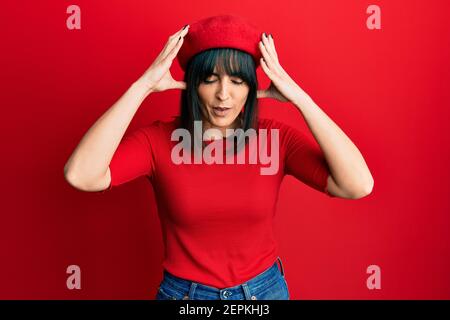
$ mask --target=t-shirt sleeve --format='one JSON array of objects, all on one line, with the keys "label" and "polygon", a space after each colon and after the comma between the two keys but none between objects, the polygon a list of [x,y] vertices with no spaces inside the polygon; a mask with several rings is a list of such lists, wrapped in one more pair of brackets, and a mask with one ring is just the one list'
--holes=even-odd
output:
[{"label": "t-shirt sleeve", "polygon": [[324,155],[318,144],[297,129],[286,125],[282,125],[284,131],[285,161],[285,174],[290,175],[301,181],[311,187],[326,194],[331,197],[335,197],[328,192],[328,188],[327,181],[330,171]]},{"label": "t-shirt sleeve", "polygon": [[111,182],[108,188],[100,192],[103,193],[110,190],[114,187],[130,181],[145,175],[152,179],[155,165],[154,156],[154,142],[151,133],[151,126],[143,127],[126,134],[121,141],[112,158],[109,165],[111,176]]}]

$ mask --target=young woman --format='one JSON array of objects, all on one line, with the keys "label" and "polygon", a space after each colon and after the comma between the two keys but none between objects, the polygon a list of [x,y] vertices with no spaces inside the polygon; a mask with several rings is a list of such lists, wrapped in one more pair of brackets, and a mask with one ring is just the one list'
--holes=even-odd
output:
[{"label": "young woman", "polygon": [[[224,15],[204,19],[171,35],[162,51],[145,73],[132,85],[118,101],[97,120],[84,136],[64,167],[66,180],[77,189],[90,192],[103,192],[144,175],[152,183],[155,192],[165,248],[163,279],[156,295],[157,299],[213,300],[218,299],[243,300],[289,299],[289,292],[272,225],[279,188],[284,176],[289,174],[313,188],[331,197],[356,199],[369,195],[373,186],[373,179],[361,153],[344,133],[292,79],[280,65],[272,36],[260,33],[239,17]],[[140,105],[148,95],[171,89],[181,89],[181,115],[169,121],[156,121],[123,136]],[[275,120],[257,117],[257,98],[271,98],[291,103],[297,107],[315,138],[317,145],[296,129]],[[267,90],[257,90],[256,68],[260,65],[272,82]],[[185,72],[184,81],[174,81],[169,69],[176,56]],[[200,125],[200,157],[196,159],[196,129],[195,123]],[[226,148],[236,139],[244,142],[243,148]],[[188,136],[181,149],[179,143],[182,135]],[[274,161],[271,170],[266,170],[270,159]],[[256,135],[241,135],[252,130]],[[256,145],[260,150],[250,150]]]}]

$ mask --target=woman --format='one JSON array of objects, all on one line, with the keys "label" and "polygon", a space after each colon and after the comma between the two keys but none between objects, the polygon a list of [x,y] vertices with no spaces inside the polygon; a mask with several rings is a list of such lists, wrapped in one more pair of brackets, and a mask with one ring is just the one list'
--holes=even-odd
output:
[{"label": "woman", "polygon": [[[154,187],[165,247],[163,279],[157,293],[156,299],[227,300],[244,300],[289,299],[289,292],[272,227],[273,218],[280,185],[284,175],[289,174],[313,188],[331,197],[356,199],[369,195],[373,186],[372,176],[360,152],[343,132],[290,77],[280,65],[272,36],[262,35],[253,27],[238,17],[223,15],[201,20],[191,26],[187,25],[170,37],[162,51],[149,68],[106,113],[101,116],[85,135],[65,165],[65,179],[77,189],[90,192],[105,191],[141,176],[146,176]],[[148,95],[171,89],[182,89],[181,116],[169,121],[157,121],[124,136],[125,131],[142,102]],[[319,146],[308,139],[298,130],[272,119],[263,119],[257,116],[257,98],[272,98],[295,105],[305,120]],[[222,146],[236,139],[245,142],[242,149],[234,148],[224,158],[236,160],[244,153],[241,163],[220,161],[221,150],[231,150]],[[260,65],[272,82],[267,90],[257,90],[256,68]],[[184,82],[173,80],[169,69],[176,56],[185,72]],[[261,152],[263,144],[274,155],[275,169],[265,174],[263,170],[269,153]],[[195,162],[195,155],[196,123],[200,123],[200,162]],[[261,146],[257,153],[260,157],[257,162],[250,162],[251,146]],[[177,148],[182,134],[189,134],[188,143]],[[255,130],[256,135],[243,136],[242,132]],[[260,138],[270,131],[267,142]],[[210,156],[214,161],[203,161]]]}]

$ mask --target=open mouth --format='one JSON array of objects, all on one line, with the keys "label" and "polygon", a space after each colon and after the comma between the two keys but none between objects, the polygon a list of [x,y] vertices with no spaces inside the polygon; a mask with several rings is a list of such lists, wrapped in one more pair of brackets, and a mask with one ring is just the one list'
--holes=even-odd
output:
[{"label": "open mouth", "polygon": [[213,107],[213,112],[216,116],[223,117],[227,115],[230,112],[231,108],[227,107]]}]

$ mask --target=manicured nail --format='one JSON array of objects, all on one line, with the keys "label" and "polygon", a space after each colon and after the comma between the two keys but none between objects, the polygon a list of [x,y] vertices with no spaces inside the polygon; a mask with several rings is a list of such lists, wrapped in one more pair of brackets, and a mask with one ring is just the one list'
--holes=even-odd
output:
[{"label": "manicured nail", "polygon": [[183,30],[189,25],[186,24],[183,28]]},{"label": "manicured nail", "polygon": [[263,33],[264,37],[267,37],[265,32]]},{"label": "manicured nail", "polygon": [[181,39],[181,35],[178,40],[179,41]]},{"label": "manicured nail", "polygon": [[268,35],[273,39],[273,38],[272,34]]}]

